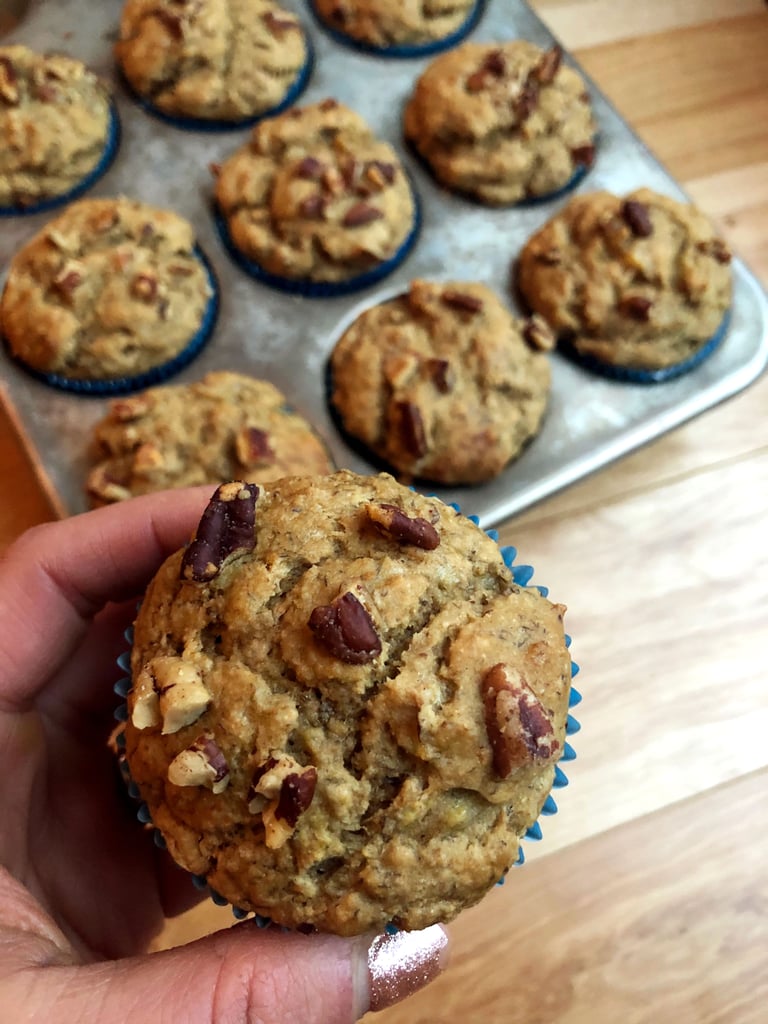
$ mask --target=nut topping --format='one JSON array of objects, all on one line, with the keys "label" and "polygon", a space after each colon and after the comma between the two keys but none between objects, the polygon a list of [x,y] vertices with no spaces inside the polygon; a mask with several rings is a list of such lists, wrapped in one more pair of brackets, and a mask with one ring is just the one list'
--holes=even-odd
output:
[{"label": "nut topping", "polygon": [[[162,735],[174,733],[197,720],[207,709],[211,701],[211,694],[202,682],[202,676],[199,670],[178,656],[158,656],[150,661],[139,673],[134,686],[135,696],[131,720],[138,730],[156,725],[162,720]],[[157,695],[157,703],[153,697],[153,693]]]},{"label": "nut topping", "polygon": [[297,177],[307,180],[321,180],[326,169],[325,164],[313,156],[306,156],[298,164],[296,170]]},{"label": "nut topping", "polygon": [[363,226],[379,219],[383,219],[383,212],[377,208],[370,205],[364,202],[360,202],[353,205],[346,213],[342,222],[344,227],[354,227]]},{"label": "nut topping", "polygon": [[154,399],[146,393],[115,400],[111,403],[109,411],[110,418],[117,422],[124,423],[130,422],[140,418],[148,412],[154,406]]},{"label": "nut topping", "polygon": [[481,680],[480,691],[484,706],[486,730],[491,747],[494,772],[499,779],[505,779],[516,769],[535,762],[545,762],[559,750],[560,744],[555,738],[551,716],[525,682],[521,676],[502,663],[498,663],[485,673]]},{"label": "nut topping", "polygon": [[563,52],[560,46],[555,45],[545,53],[533,72],[538,82],[543,85],[550,84],[554,79],[562,63]]},{"label": "nut topping", "polygon": [[556,344],[556,337],[549,325],[539,314],[533,314],[528,320],[525,325],[523,331],[524,338],[531,348],[541,351],[550,351],[554,349]]},{"label": "nut topping", "polygon": [[314,193],[304,198],[299,204],[299,211],[300,215],[312,220],[323,220],[326,210],[326,199],[318,193]]},{"label": "nut topping", "polygon": [[387,184],[392,184],[396,176],[396,169],[394,164],[379,160],[372,160],[367,163],[365,173],[368,180],[378,187],[382,187]]},{"label": "nut topping", "polygon": [[388,503],[368,504],[365,510],[367,517],[382,534],[403,544],[417,547],[426,550],[433,550],[440,545],[440,536],[432,523],[421,517],[410,517],[396,506]]},{"label": "nut topping", "polygon": [[154,9],[151,13],[165,28],[172,39],[176,41],[181,41],[184,37],[183,27],[181,17],[161,9]]},{"label": "nut topping", "polygon": [[133,468],[136,473],[141,474],[151,473],[154,470],[162,468],[165,464],[165,459],[161,451],[153,443],[145,442],[136,449],[133,455]]},{"label": "nut topping", "polygon": [[158,281],[153,275],[146,273],[141,273],[134,278],[130,289],[133,296],[143,302],[148,303],[154,302],[157,297],[158,291]]},{"label": "nut topping", "polygon": [[265,841],[268,848],[273,849],[280,848],[292,834],[301,815],[312,804],[317,782],[317,769],[313,766],[303,766],[286,754],[278,758],[271,756],[253,772],[248,808],[252,814],[261,813],[265,829]]},{"label": "nut topping", "polygon": [[318,640],[333,656],[348,664],[362,664],[373,660],[381,653],[382,647],[371,618],[364,606],[350,591],[338,596],[330,605],[317,606],[311,613],[308,624]]},{"label": "nut topping", "polygon": [[596,152],[596,148],[593,143],[589,143],[570,149],[571,157],[575,165],[583,166],[589,168],[594,163]]},{"label": "nut topping", "polygon": [[467,78],[466,87],[468,92],[475,93],[483,90],[487,85],[489,78],[499,78],[503,76],[506,70],[506,62],[502,50],[494,50],[487,54],[483,62],[478,69]]},{"label": "nut topping", "polygon": [[269,443],[269,436],[267,432],[259,428],[246,426],[240,430],[235,441],[236,454],[239,461],[244,467],[250,467],[261,464],[268,464],[274,462],[275,454]]},{"label": "nut topping", "polygon": [[447,290],[441,293],[441,302],[448,307],[475,314],[480,312],[483,308],[483,301],[479,297],[466,293],[459,292],[451,290]]},{"label": "nut topping", "polygon": [[273,35],[277,37],[282,37],[288,31],[300,28],[298,24],[295,20],[285,17],[281,17],[271,11],[262,15],[262,20]]},{"label": "nut topping", "polygon": [[442,394],[446,394],[452,391],[454,383],[454,376],[449,361],[444,359],[436,358],[429,358],[425,363],[425,368],[437,391]]},{"label": "nut topping", "polygon": [[235,481],[218,487],[204,512],[199,524],[196,535],[187,548],[182,559],[181,578],[205,583],[218,574],[225,559],[237,550],[252,550],[254,543],[255,506],[260,490],[255,484]]},{"label": "nut topping", "polygon": [[423,420],[420,410],[416,405],[410,402],[396,402],[394,408],[398,433],[404,447],[413,457],[420,458],[427,454],[428,448]]},{"label": "nut topping", "polygon": [[524,121],[528,119],[535,109],[538,103],[539,95],[539,83],[533,71],[526,80],[519,95],[513,100],[513,109],[519,121]]},{"label": "nut topping", "polygon": [[104,466],[95,466],[88,475],[86,487],[87,493],[100,501],[108,502],[116,502],[128,499],[132,496],[131,491],[124,485],[123,481],[113,478]]},{"label": "nut topping", "polygon": [[224,755],[210,734],[201,734],[190,747],[180,752],[169,764],[167,777],[169,782],[177,786],[204,786],[217,795],[225,790],[229,781],[229,769]]},{"label": "nut topping", "polygon": [[721,264],[726,265],[730,263],[732,259],[732,255],[726,243],[721,238],[714,238],[708,242],[697,242],[696,249],[704,254],[711,256],[717,262]]},{"label": "nut topping", "polygon": [[275,817],[284,821],[294,829],[300,815],[310,806],[314,795],[317,779],[317,770],[313,767],[309,767],[306,771],[299,773],[292,773],[285,778],[281,787],[278,803],[275,812]]},{"label": "nut topping", "polygon": [[18,85],[18,78],[13,64],[9,58],[4,56],[0,56],[0,97],[8,105],[14,106],[18,104],[20,97]]},{"label": "nut topping", "polygon": [[637,322],[648,322],[650,318],[650,311],[653,304],[651,300],[642,296],[636,295],[631,295],[623,298],[618,304],[618,311],[622,315]]},{"label": "nut topping", "polygon": [[644,203],[634,200],[627,200],[623,202],[621,209],[621,216],[635,237],[649,237],[653,232],[653,226],[648,207]]},{"label": "nut topping", "polygon": [[53,281],[52,286],[61,298],[66,301],[71,301],[73,294],[83,281],[83,265],[73,262],[66,264]]}]

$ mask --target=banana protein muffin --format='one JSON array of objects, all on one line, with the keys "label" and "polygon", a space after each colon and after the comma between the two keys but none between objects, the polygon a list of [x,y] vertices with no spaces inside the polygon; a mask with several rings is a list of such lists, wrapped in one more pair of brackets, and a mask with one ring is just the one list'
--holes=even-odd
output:
[{"label": "banana protein muffin", "polygon": [[413,55],[431,52],[456,43],[471,29],[479,13],[483,0],[358,0],[311,0],[313,8],[320,21],[340,40],[384,54]]},{"label": "banana protein muffin", "polygon": [[375,136],[360,115],[331,97],[318,103],[288,111],[257,124],[248,143],[215,169],[218,225],[231,256],[250,273],[276,287],[309,295],[336,295],[369,284],[395,269],[413,245],[418,227],[415,194],[393,146]]},{"label": "banana protein muffin", "polygon": [[404,135],[428,166],[437,180],[449,189],[492,205],[512,204],[527,199],[546,197],[574,184],[594,161],[596,128],[586,83],[578,72],[563,61],[562,51],[557,45],[546,51],[523,39],[502,43],[467,42],[433,60],[417,81],[404,112]]},{"label": "banana protein muffin", "polygon": [[83,199],[69,206],[20,249],[12,260],[0,304],[0,332],[16,361],[51,385],[66,389],[94,393],[116,393],[152,384],[187,364],[207,341],[218,309],[215,279],[197,246],[191,223],[172,212],[122,197],[113,199]]},{"label": "banana protein muffin", "polygon": [[121,19],[120,38],[115,47],[117,60],[130,89],[152,110],[181,125],[223,126],[245,122],[275,112],[293,101],[307,83],[311,62],[309,44],[298,18],[270,0],[195,0],[194,4],[172,0],[126,0]]},{"label": "banana protein muffin", "polygon": [[407,292],[365,310],[344,332],[332,351],[329,369],[331,404],[344,432],[404,476],[446,484],[475,484],[495,477],[521,453],[541,428],[548,401],[551,375],[547,350],[554,347],[555,337],[539,316],[526,321],[513,317],[490,288],[477,283],[451,282],[435,283],[415,279]]},{"label": "banana protein muffin", "polygon": [[92,449],[95,463],[88,476],[85,489],[91,504],[99,505],[166,488],[220,483],[236,478],[261,483],[287,475],[330,473],[334,467],[325,445],[303,417],[288,407],[285,396],[270,382],[230,371],[215,371],[190,384],[167,385],[114,401],[103,419],[94,426]]},{"label": "banana protein muffin", "polygon": [[106,171],[117,147],[119,130],[117,118],[106,85],[81,62],[65,55],[36,53],[23,45],[0,47],[0,213],[33,212],[67,200],[84,190]]},{"label": "banana protein muffin", "polygon": [[517,586],[496,543],[455,509],[406,489],[387,476],[364,477],[345,471],[330,476],[285,478],[262,487],[235,481],[218,487],[190,544],[163,563],[145,596],[135,624],[124,749],[132,778],[174,859],[242,911],[252,911],[285,926],[350,935],[394,925],[411,930],[449,919],[482,897],[518,859],[519,839],[536,820],[551,788],[566,739],[571,667],[563,630],[564,606],[550,603],[536,588]]},{"label": "banana protein muffin", "polygon": [[732,298],[731,253],[706,216],[694,206],[644,188],[623,197],[604,192],[576,196],[528,240],[519,257],[516,273],[517,288],[528,307],[548,322],[560,340],[561,347],[593,369],[625,379],[652,382],[669,378],[691,369],[712,352],[722,338]]}]

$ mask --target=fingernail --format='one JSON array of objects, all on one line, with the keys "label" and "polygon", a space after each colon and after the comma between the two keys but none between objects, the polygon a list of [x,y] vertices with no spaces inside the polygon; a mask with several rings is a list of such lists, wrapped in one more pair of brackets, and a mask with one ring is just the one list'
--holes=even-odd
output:
[{"label": "fingernail", "polygon": [[378,936],[368,949],[368,967],[370,991],[370,1011],[378,1011],[400,1001],[431,982],[440,974],[447,964],[448,938],[443,928],[437,925],[422,930]]}]

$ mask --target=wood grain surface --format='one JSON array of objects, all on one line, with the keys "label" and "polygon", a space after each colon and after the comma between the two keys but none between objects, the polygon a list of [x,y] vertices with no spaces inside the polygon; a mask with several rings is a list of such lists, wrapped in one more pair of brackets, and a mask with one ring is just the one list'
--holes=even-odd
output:
[{"label": "wood grain surface", "polygon": [[[768,710],[764,654],[768,628],[768,375],[735,398],[506,523],[500,533],[569,609],[566,619],[585,697],[570,786],[558,795],[559,814],[544,821],[544,841],[526,846],[527,864],[449,927],[455,944],[451,968],[432,987],[374,1018],[384,1024],[646,1024],[763,1024],[768,1018]],[[696,201],[716,220],[724,234],[765,284],[768,280],[768,10],[762,0],[537,0],[532,4]],[[55,516],[55,504],[40,488],[8,414],[0,410],[1,546],[30,525]],[[157,946],[173,945],[232,922],[227,911],[204,905],[168,925]]]}]

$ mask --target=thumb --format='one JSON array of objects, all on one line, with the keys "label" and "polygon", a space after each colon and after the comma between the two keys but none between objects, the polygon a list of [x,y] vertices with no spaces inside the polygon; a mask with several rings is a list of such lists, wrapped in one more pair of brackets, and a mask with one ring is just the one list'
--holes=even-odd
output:
[{"label": "thumb", "polygon": [[0,1005],[18,1007],[17,1022],[54,1020],[59,1024],[89,1024],[102,1021],[121,1022],[128,1020],[194,1024],[352,1024],[369,1010],[381,1010],[434,980],[446,963],[447,935],[440,926],[388,936],[345,939],[333,936],[284,933],[277,929],[260,930],[253,922],[247,921],[186,946],[145,956],[84,966],[28,966],[6,978],[0,989]]}]

